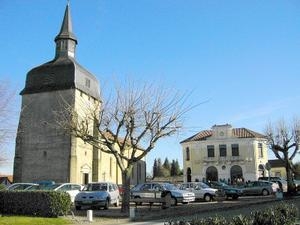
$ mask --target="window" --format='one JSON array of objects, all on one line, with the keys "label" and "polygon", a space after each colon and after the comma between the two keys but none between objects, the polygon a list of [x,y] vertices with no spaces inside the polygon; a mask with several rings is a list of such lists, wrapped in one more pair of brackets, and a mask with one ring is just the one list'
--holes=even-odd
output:
[{"label": "window", "polygon": [[207,148],[207,156],[210,157],[215,157],[214,150],[214,145],[208,145]]},{"label": "window", "polygon": [[85,80],[85,86],[89,88],[90,88],[90,81],[87,77]]},{"label": "window", "polygon": [[259,158],[263,158],[263,148],[262,143],[258,143],[258,154]]},{"label": "window", "polygon": [[186,161],[189,161],[190,159],[190,151],[188,146],[186,149]]},{"label": "window", "polygon": [[138,163],[137,166],[138,167],[137,171],[138,175],[137,176],[140,181],[142,178],[142,173],[141,175],[142,168],[140,163]]},{"label": "window", "polygon": [[231,146],[232,152],[232,156],[239,156],[239,145],[237,144],[232,144]]},{"label": "window", "polygon": [[219,151],[220,157],[226,157],[227,154],[226,149],[226,145],[222,144],[223,145],[219,145]]},{"label": "window", "polygon": [[112,164],[112,158],[110,158],[110,171],[109,169],[110,178],[112,175],[112,166],[113,162]]}]

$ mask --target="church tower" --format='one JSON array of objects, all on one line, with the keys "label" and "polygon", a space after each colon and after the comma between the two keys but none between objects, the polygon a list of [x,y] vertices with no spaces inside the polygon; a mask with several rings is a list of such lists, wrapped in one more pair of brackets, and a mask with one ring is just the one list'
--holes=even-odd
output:
[{"label": "church tower", "polygon": [[22,104],[16,141],[16,146],[14,162],[14,182],[29,182],[45,180],[52,180],[56,182],[64,182],[85,183],[99,179],[98,175],[100,159],[100,153],[90,145],[86,144],[79,139],[65,133],[62,129],[55,125],[56,121],[55,112],[60,112],[68,105],[79,111],[88,106],[81,103],[88,102],[89,107],[99,105],[100,103],[100,97],[99,84],[95,76],[82,67],[75,59],[75,52],[77,43],[77,39],[72,30],[72,24],[69,5],[67,3],[61,28],[59,33],[55,38],[56,47],[54,59],[31,70],[27,74],[25,87],[20,94],[22,97]]}]

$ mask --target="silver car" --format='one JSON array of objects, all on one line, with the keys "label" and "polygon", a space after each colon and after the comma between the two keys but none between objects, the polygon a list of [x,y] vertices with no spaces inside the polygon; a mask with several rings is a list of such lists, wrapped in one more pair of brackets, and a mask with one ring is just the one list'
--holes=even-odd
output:
[{"label": "silver car", "polygon": [[6,189],[10,191],[15,190],[13,191],[22,190],[29,190],[34,187],[38,186],[38,184],[34,183],[15,183],[11,185]]},{"label": "silver car", "polygon": [[91,183],[87,184],[85,188],[79,193],[76,195],[75,200],[75,206],[76,210],[79,210],[83,207],[98,208],[98,209],[103,207],[104,209],[108,209],[110,205],[114,204],[115,206],[119,206],[120,200],[120,196],[118,188],[119,187],[115,184],[110,182],[94,182],[96,183]]},{"label": "silver car", "polygon": [[145,184],[140,184],[131,189],[131,198],[141,198],[139,199],[148,198],[161,198],[170,194],[171,200],[171,205],[177,205],[177,203],[180,203],[187,204],[191,202],[195,201],[195,194],[192,192],[187,191],[178,189],[175,185],[168,183],[143,183]]},{"label": "silver car", "polygon": [[217,194],[218,190],[210,187],[206,184],[202,182],[189,182],[185,183],[182,183],[178,189],[190,191],[194,193],[197,200],[198,199],[203,199],[203,200],[208,202],[215,198]]},{"label": "silver car", "polygon": [[271,182],[263,181],[251,181],[249,182],[248,182],[243,186],[241,188],[243,192],[244,195],[262,195],[264,196],[269,195],[273,193],[272,183]]}]

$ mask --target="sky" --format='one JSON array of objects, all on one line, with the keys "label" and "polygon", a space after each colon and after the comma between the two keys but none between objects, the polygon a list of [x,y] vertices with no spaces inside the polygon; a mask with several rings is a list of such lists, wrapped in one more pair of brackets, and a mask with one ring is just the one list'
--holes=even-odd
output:
[{"label": "sky", "polygon": [[[182,131],[172,137],[161,140],[153,151],[146,158],[148,172],[151,172],[154,158],[177,159],[182,166],[182,151],[179,142],[202,130],[210,129],[214,124],[230,124],[236,128],[244,127],[262,133],[268,122],[275,122],[283,118],[289,122],[300,114],[300,1],[294,0],[248,0],[126,0],[70,0],[73,29],[78,41],[76,52],[76,60],[98,78],[102,89],[119,79],[129,77],[133,80],[159,84],[183,93],[190,93],[189,102],[197,106],[186,114]],[[0,0],[0,61],[0,80],[6,82],[18,93],[24,88],[26,75],[29,70],[54,58],[55,48],[54,38],[59,32],[67,0]],[[0,166],[0,174],[12,174],[15,141],[13,138],[4,148],[8,161]],[[18,94],[12,103],[15,107],[12,116],[15,121],[12,126],[17,126],[22,97]]]}]

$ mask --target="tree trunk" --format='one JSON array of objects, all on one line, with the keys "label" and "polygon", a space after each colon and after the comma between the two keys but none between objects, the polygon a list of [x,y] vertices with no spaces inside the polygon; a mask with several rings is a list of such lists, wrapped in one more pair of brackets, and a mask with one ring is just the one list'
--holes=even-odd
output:
[{"label": "tree trunk", "polygon": [[294,190],[294,186],[292,174],[291,165],[289,159],[288,153],[286,153],[288,152],[284,153],[284,157],[286,170],[287,182],[288,194],[293,194]]},{"label": "tree trunk", "polygon": [[129,213],[130,201],[130,173],[127,172],[127,169],[126,171],[122,171],[122,182],[124,190],[122,201],[122,203],[121,212],[125,213]]}]

